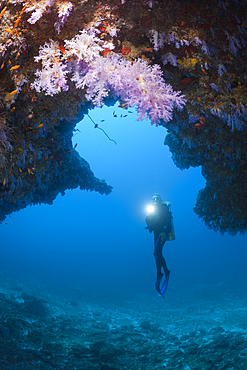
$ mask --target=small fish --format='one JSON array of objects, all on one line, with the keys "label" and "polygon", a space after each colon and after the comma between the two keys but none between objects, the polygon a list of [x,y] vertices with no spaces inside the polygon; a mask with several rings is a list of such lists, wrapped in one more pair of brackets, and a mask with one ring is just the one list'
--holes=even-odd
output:
[{"label": "small fish", "polygon": [[202,68],[201,67],[202,72],[207,75],[207,72]]},{"label": "small fish", "polygon": [[18,91],[18,89],[17,89],[13,91],[9,94],[11,95],[15,95]]},{"label": "small fish", "polygon": [[22,174],[22,169],[20,168],[19,169],[19,170]]},{"label": "small fish", "polygon": [[7,180],[5,176],[3,183],[3,185],[6,185]]},{"label": "small fish", "polygon": [[10,68],[10,72],[11,70],[15,70],[19,68],[20,66],[21,65],[17,65]]},{"label": "small fish", "polygon": [[0,15],[1,18],[5,12],[7,8],[7,6],[5,6],[1,12]]},{"label": "small fish", "polygon": [[23,8],[20,14],[20,16],[23,14],[26,9],[28,5],[26,4]]},{"label": "small fish", "polygon": [[1,70],[4,66],[4,61],[1,66]]},{"label": "small fish", "polygon": [[186,85],[190,83],[193,79],[194,78],[188,77],[183,79],[179,82],[179,85]]},{"label": "small fish", "polygon": [[40,128],[44,126],[44,124],[40,124],[36,127],[39,128]]},{"label": "small fish", "polygon": [[34,167],[32,167],[31,170],[34,171],[37,169]]},{"label": "small fish", "polygon": [[9,111],[14,112],[15,111],[15,107],[14,107]]},{"label": "small fish", "polygon": [[127,115],[123,115],[123,117],[127,117],[129,115],[125,114]]},{"label": "small fish", "polygon": [[15,29],[19,22],[20,22],[21,18],[21,17],[20,15],[15,23],[13,28]]},{"label": "small fish", "polygon": [[145,52],[152,52],[153,50],[153,48],[145,48],[147,49],[143,49],[140,51]]},{"label": "small fish", "polygon": [[32,112],[31,114],[30,114],[25,118],[32,119],[34,115],[33,114]]},{"label": "small fish", "polygon": [[203,116],[199,116],[199,120],[201,124],[205,124],[206,122],[205,118]]},{"label": "small fish", "polygon": [[197,97],[197,98],[201,103],[201,101],[200,97]]},{"label": "small fish", "polygon": [[77,146],[77,142],[74,146],[74,150]]},{"label": "small fish", "polygon": [[101,122],[104,122],[106,120],[102,119]]},{"label": "small fish", "polygon": [[127,107],[129,106],[125,103],[120,103],[118,107],[125,109],[129,108]]},{"label": "small fish", "polygon": [[4,29],[4,31],[9,33],[13,34],[13,31],[10,29]]},{"label": "small fish", "polygon": [[128,113],[134,113],[132,111],[128,111]]},{"label": "small fish", "polygon": [[28,173],[30,174],[31,173],[31,169],[29,167],[28,169]]},{"label": "small fish", "polygon": [[20,53],[18,53],[15,58],[16,59],[18,59],[20,55]]},{"label": "small fish", "polygon": [[194,125],[194,127],[199,128],[200,128],[204,125],[202,124],[198,123]]},{"label": "small fish", "polygon": [[113,117],[117,117],[116,113],[115,115],[115,110],[113,113]]}]

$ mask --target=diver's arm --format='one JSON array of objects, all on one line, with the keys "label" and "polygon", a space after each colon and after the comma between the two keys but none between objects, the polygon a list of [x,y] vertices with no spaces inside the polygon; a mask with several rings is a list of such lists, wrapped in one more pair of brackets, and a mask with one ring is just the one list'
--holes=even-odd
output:
[{"label": "diver's arm", "polygon": [[146,229],[148,229],[150,233],[154,231],[156,228],[156,221],[154,216],[152,215],[148,215],[150,216],[147,216],[145,220],[147,225],[145,228]]}]

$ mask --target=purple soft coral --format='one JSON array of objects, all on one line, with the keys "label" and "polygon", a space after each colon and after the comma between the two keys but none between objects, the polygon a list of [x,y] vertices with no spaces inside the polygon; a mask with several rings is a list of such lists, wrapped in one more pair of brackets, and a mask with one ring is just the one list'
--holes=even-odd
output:
[{"label": "purple soft coral", "polygon": [[42,61],[42,70],[37,70],[35,73],[38,78],[30,86],[39,92],[42,90],[48,95],[52,95],[56,94],[62,90],[67,91],[68,89],[66,78],[67,72],[67,65],[60,59],[61,53],[59,47],[59,43],[52,40],[50,40],[50,43],[45,43],[43,47],[40,50],[39,56],[35,57],[35,62]]},{"label": "purple soft coral", "polygon": [[[104,98],[110,94],[116,98],[120,98],[125,101],[127,105],[132,107],[136,106],[139,121],[148,118],[157,125],[162,119],[166,122],[172,118],[172,112],[174,107],[182,109],[186,102],[185,97],[178,92],[174,92],[171,85],[165,83],[160,67],[156,64],[151,66],[146,62],[139,59],[132,62],[124,59],[120,56],[114,53],[105,57],[99,54],[103,50],[99,39],[93,34],[88,34],[84,31],[69,41],[65,40],[65,53],[61,54],[58,43],[50,40],[50,44],[46,43],[40,49],[39,56],[35,57],[35,61],[42,61],[42,70],[35,73],[39,77],[32,85],[37,91],[44,90],[46,94],[52,95],[68,88],[66,80],[68,71],[78,90],[86,88],[86,99],[98,107],[104,105]],[[74,60],[66,61],[69,56],[73,56]]]},{"label": "purple soft coral", "polygon": [[60,27],[63,26],[69,16],[73,6],[71,2],[65,2],[67,3],[59,4],[58,9],[58,15],[59,21],[54,24],[55,28],[59,35],[60,31]]},{"label": "purple soft coral", "polygon": [[86,98],[93,101],[94,105],[102,106],[104,97],[108,95],[110,91],[117,98],[123,99],[127,105],[132,107],[136,106],[139,121],[149,117],[151,124],[155,123],[157,125],[162,118],[167,123],[172,117],[172,111],[174,107],[181,109],[186,103],[184,96],[180,96],[180,92],[174,92],[171,86],[164,82],[159,65],[149,66],[146,62],[139,60],[132,62],[128,61],[114,54],[105,58],[99,56],[92,65],[89,71],[78,83],[82,87],[87,87],[87,91]]}]

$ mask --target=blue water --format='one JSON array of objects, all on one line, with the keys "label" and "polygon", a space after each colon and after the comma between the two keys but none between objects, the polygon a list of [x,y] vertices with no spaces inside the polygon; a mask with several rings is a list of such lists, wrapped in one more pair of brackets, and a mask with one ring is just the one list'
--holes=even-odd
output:
[{"label": "blue water", "polygon": [[[87,116],[76,126],[81,131],[76,131],[73,140],[80,155],[88,161],[96,177],[106,180],[113,188],[112,193],[107,196],[92,192],[76,190],[66,192],[65,196],[59,195],[52,205],[31,206],[12,215],[1,226],[1,247],[0,270],[18,275],[36,279],[63,289],[81,289],[87,297],[104,296],[114,299],[114,293],[121,291],[122,296],[134,295],[145,292],[157,299],[154,289],[155,273],[155,266],[153,258],[153,237],[145,228],[146,206],[155,192],[159,192],[163,199],[171,202],[175,226],[176,240],[165,244],[164,251],[168,266],[172,272],[169,290],[178,289],[180,285],[197,283],[208,284],[219,283],[229,278],[237,284],[246,278],[247,244],[247,236],[222,236],[208,229],[193,212],[197,191],[206,185],[198,167],[182,171],[173,164],[169,148],[162,144],[166,134],[165,128],[152,126],[148,121],[137,122],[134,109],[130,109],[131,114],[116,106],[97,108],[90,112],[91,117],[117,144],[107,138],[101,130],[95,129],[93,124]],[[127,117],[120,116],[128,113]]]},{"label": "blue water", "polygon": [[[1,225],[0,286],[0,368],[8,370],[49,369],[102,370],[214,370],[218,369],[235,370],[246,370],[247,310],[247,268],[247,236],[223,236],[207,229],[193,212],[197,192],[206,184],[199,167],[181,171],[173,164],[169,150],[163,143],[166,133],[164,128],[151,126],[149,122],[138,122],[133,108],[127,117],[120,117],[126,112],[116,107],[97,109],[90,112],[91,117],[117,144],[107,138],[101,130],[97,129],[87,116],[77,126],[73,142],[82,157],[88,161],[95,176],[106,180],[113,188],[113,192],[107,196],[80,190],[66,191],[65,196],[59,195],[52,205],[31,206],[8,217]],[[153,255],[153,236],[145,228],[146,207],[156,192],[172,204],[176,240],[166,243],[163,250],[171,274],[165,298],[159,297],[154,287],[156,271]]]}]

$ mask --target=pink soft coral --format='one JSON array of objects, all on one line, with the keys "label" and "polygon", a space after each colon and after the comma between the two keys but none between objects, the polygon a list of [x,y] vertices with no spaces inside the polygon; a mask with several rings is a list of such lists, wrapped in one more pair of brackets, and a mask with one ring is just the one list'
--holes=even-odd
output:
[{"label": "pink soft coral", "polygon": [[66,78],[66,74],[68,73],[66,64],[60,60],[61,55],[59,43],[52,40],[50,40],[50,43],[45,43],[43,47],[40,48],[39,56],[35,57],[35,62],[42,61],[42,70],[37,70],[35,73],[38,78],[34,82],[31,86],[34,89],[39,92],[42,90],[48,95],[52,95],[56,94],[62,90],[67,91],[68,89]]},{"label": "pink soft coral", "polygon": [[[127,105],[132,107],[136,106],[138,117],[141,120],[148,118],[157,125],[161,119],[167,122],[172,118],[172,112],[174,107],[181,109],[186,103],[184,96],[180,95],[180,92],[174,92],[171,86],[165,83],[159,65],[150,66],[146,62],[139,59],[133,62],[126,60],[114,53],[105,57],[101,56],[100,53],[106,46],[91,32],[82,31],[70,41],[65,41],[65,51],[62,56],[58,43],[50,40],[50,44],[46,43],[40,49],[39,56],[35,57],[35,61],[42,61],[42,71],[38,70],[35,74],[39,77],[31,86],[38,91],[44,90],[46,94],[54,95],[60,91],[68,89],[66,78],[68,71],[78,90],[86,88],[86,99],[93,102],[94,105],[101,106],[104,104],[104,98],[110,94],[116,98],[120,98],[125,101]],[[110,44],[106,45],[111,48]]]},{"label": "pink soft coral", "polygon": [[92,101],[95,105],[99,106],[103,105],[103,99],[111,92],[115,98],[120,98],[126,102],[128,106],[135,106],[140,120],[147,118],[151,119],[151,124],[156,123],[156,126],[161,119],[167,122],[172,118],[172,111],[174,107],[181,109],[186,102],[184,96],[180,96],[180,92],[174,92],[171,86],[164,82],[160,68],[158,65],[149,66],[146,61],[137,60],[133,62],[128,61],[114,54],[105,58],[99,57],[91,64],[88,72],[77,81],[77,86],[82,88],[87,87],[86,98]]}]

